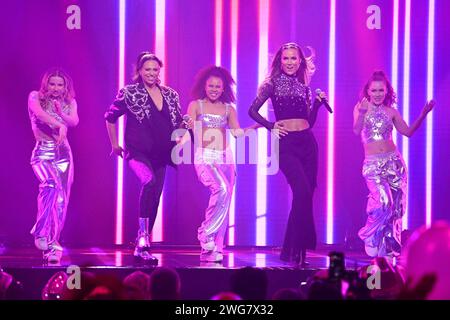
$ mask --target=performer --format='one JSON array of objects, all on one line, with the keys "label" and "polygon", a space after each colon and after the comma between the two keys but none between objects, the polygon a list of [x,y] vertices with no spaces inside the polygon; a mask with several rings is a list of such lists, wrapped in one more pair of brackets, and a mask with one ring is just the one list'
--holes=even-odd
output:
[{"label": "performer", "polygon": [[59,69],[50,69],[42,77],[40,90],[30,92],[28,99],[28,109],[36,144],[31,157],[31,165],[40,183],[39,187],[37,220],[30,233],[35,237],[35,245],[38,249],[43,251],[44,257],[49,263],[59,263],[62,256],[63,249],[59,242],[60,235],[63,230],[74,172],[71,149],[67,137],[67,126],[77,126],[79,121],[72,79],[63,71]]},{"label": "performer", "polygon": [[[250,107],[248,115],[280,138],[279,155],[280,168],[286,177],[293,193],[292,205],[280,258],[285,261],[294,263],[301,266],[306,266],[306,249],[316,249],[316,235],[313,216],[313,196],[316,184],[318,165],[318,148],[316,140],[311,129],[315,123],[318,110],[326,99],[323,93],[311,104],[311,91],[309,85],[311,77],[315,70],[314,61],[314,51],[310,48],[312,55],[307,58],[298,44],[294,43],[286,43],[279,48],[272,63],[270,74],[260,87],[256,98]],[[271,122],[261,116],[258,112],[261,107],[270,97],[276,117],[276,122]]]},{"label": "performer", "polygon": [[[105,115],[107,129],[112,147],[112,153],[125,158],[141,182],[141,188],[139,202],[139,226],[134,253],[135,257],[151,264],[157,264],[159,260],[150,253],[150,236],[156,217],[164,182],[167,164],[173,165],[171,158],[171,151],[175,143],[171,138],[173,130],[179,128],[183,123],[180,111],[179,96],[177,92],[171,88],[160,84],[159,75],[163,63],[157,56],[149,52],[142,52],[137,59],[134,79],[135,83],[126,86],[120,90],[116,98]],[[125,150],[118,144],[116,132],[116,122],[118,118],[126,113]]]},{"label": "performer", "polygon": [[364,147],[365,155],[362,172],[370,193],[367,205],[367,220],[365,225],[359,232],[359,236],[365,243],[366,253],[370,256],[384,256],[392,258],[400,254],[401,248],[402,217],[406,209],[407,183],[406,167],[402,157],[392,139],[392,130],[394,126],[400,134],[410,137],[419,127],[426,116],[434,108],[434,101],[432,100],[426,103],[419,117],[411,126],[407,125],[397,110],[393,107],[396,102],[396,95],[388,79],[383,71],[375,71],[364,87],[362,99],[355,106],[353,115],[354,119],[353,130],[356,135],[360,135]]},{"label": "performer", "polygon": [[228,216],[235,180],[235,166],[232,152],[228,144],[228,137],[226,127],[230,128],[231,134],[235,137],[242,137],[247,130],[254,129],[260,126],[256,125],[244,129],[240,128],[236,110],[232,105],[235,101],[235,97],[232,86],[236,83],[227,69],[215,66],[205,68],[198,73],[192,92],[193,99],[188,108],[188,114],[191,119],[196,119],[196,124],[194,132],[194,140],[196,145],[195,158],[195,167],[199,180],[210,189],[209,205],[205,213],[205,218],[198,230],[198,238],[202,249],[200,257],[201,261],[214,262],[219,262],[223,260],[223,253],[224,239],[228,224]]}]

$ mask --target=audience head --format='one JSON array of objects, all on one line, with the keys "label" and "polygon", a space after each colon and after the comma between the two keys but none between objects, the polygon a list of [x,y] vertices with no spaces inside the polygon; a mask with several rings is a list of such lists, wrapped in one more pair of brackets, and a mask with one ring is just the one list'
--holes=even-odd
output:
[{"label": "audience head", "polygon": [[238,269],[232,274],[231,279],[231,287],[232,291],[236,293],[244,300],[262,300],[266,299],[268,283],[267,275],[265,271],[261,269],[250,267],[243,267],[245,268]]},{"label": "audience head", "polygon": [[150,276],[143,272],[139,271],[135,271],[126,277],[123,282],[124,288],[128,299],[135,300],[150,300]]},{"label": "audience head", "polygon": [[180,299],[181,284],[179,275],[176,270],[168,267],[158,267],[150,274],[150,296],[151,300],[176,300]]},{"label": "audience head", "polygon": [[[423,227],[413,233],[407,245],[406,252],[406,272],[407,284],[410,290],[418,290],[421,292],[417,292],[418,298],[450,300],[450,226],[446,222],[440,221],[435,223],[429,228]],[[423,292],[428,287],[429,292]]]}]

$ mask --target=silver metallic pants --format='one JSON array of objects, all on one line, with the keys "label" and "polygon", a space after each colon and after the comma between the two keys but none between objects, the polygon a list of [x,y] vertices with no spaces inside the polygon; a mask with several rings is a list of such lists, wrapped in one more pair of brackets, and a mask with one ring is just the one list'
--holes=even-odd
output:
[{"label": "silver metallic pants", "polygon": [[[205,218],[198,230],[198,239],[205,250],[214,250],[218,252],[222,252],[224,239],[228,223],[228,215],[231,202],[233,189],[235,182],[235,167],[231,150],[227,149],[223,151],[214,150],[205,148],[197,148],[195,155],[195,168],[199,179],[204,185],[210,189],[210,195],[209,204],[205,213]],[[204,246],[212,242],[216,245],[213,249]]]},{"label": "silver metallic pants", "polygon": [[40,183],[37,201],[38,209],[36,224],[32,228],[31,233],[36,238],[46,237],[49,244],[58,242],[65,221],[71,186],[73,181],[73,162],[71,150],[67,141],[59,145],[52,141],[38,141],[32,153],[31,161],[31,165]]},{"label": "silver metallic pants", "polygon": [[402,217],[406,209],[407,185],[407,177],[406,168],[402,156],[398,151],[368,156],[364,161],[362,173],[365,179],[370,193],[368,197],[367,210],[368,217],[365,226],[359,230],[359,237],[365,242],[365,249],[367,254],[372,257],[379,256],[399,256],[401,248]]}]

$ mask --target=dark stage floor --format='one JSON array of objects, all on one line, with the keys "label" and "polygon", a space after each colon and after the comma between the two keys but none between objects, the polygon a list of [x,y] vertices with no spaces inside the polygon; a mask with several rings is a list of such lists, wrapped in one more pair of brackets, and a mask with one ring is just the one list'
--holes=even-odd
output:
[{"label": "dark stage floor", "polygon": [[[155,245],[152,252],[159,260],[159,266],[169,266],[176,269],[180,275],[182,286],[182,299],[208,299],[215,294],[221,291],[228,291],[230,276],[235,269],[247,266],[265,269],[269,279],[268,298],[280,288],[291,287],[298,287],[317,271],[328,268],[328,253],[333,250],[344,251],[347,269],[353,269],[368,264],[370,260],[363,252],[345,251],[338,247],[324,246],[313,252],[308,252],[307,259],[309,263],[308,267],[302,269],[279,260],[280,248],[254,247],[227,247],[224,252],[224,261],[220,263],[206,263],[198,261],[200,248],[195,246],[177,246]],[[102,247],[76,248],[65,248],[63,258],[59,265],[47,265],[43,263],[40,252],[33,247],[20,248],[4,248],[0,254],[0,267],[22,282],[27,293],[27,299],[39,299],[41,289],[52,274],[58,271],[65,271],[69,265],[76,265],[86,270],[98,273],[112,273],[121,278],[137,270],[151,273],[155,267],[135,262],[131,247],[106,248]]]}]

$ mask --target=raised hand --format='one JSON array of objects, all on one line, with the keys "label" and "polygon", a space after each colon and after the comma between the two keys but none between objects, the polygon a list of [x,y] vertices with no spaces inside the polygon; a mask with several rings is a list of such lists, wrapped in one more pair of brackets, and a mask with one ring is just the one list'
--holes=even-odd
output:
[{"label": "raised hand", "polygon": [[369,101],[364,97],[360,102],[358,108],[359,113],[364,115],[365,114],[367,113],[369,105]]},{"label": "raised hand", "polygon": [[421,113],[424,118],[434,107],[435,103],[435,101],[434,100],[431,100],[427,102],[423,108]]}]

